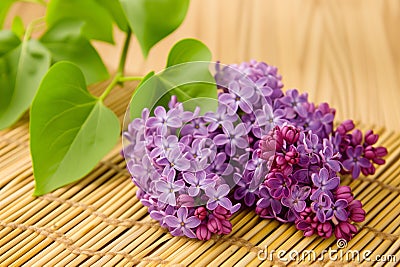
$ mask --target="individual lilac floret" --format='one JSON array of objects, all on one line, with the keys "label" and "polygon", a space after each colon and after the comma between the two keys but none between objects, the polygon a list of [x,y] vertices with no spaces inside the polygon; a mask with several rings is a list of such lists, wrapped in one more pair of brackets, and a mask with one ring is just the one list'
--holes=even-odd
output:
[{"label": "individual lilac floret", "polygon": [[179,171],[184,171],[189,169],[190,167],[190,160],[186,159],[179,146],[177,146],[172,149],[166,151],[165,156],[158,159],[156,161],[157,164],[162,166],[166,166],[175,169]]},{"label": "individual lilac floret", "polygon": [[316,213],[317,219],[318,217],[319,222],[324,223],[327,219],[327,214],[326,216],[327,211],[331,208],[332,202],[331,198],[327,195],[323,193],[319,195],[318,200],[313,202],[312,205],[312,210]]},{"label": "individual lilac floret", "polygon": [[194,197],[200,194],[200,190],[206,190],[206,188],[210,186],[214,187],[215,185],[215,180],[211,179],[207,179],[205,171],[199,171],[194,174],[189,172],[183,173],[183,178],[190,186],[188,189],[188,195]]},{"label": "individual lilac floret", "polygon": [[288,198],[282,198],[282,204],[294,210],[299,213],[303,211],[306,207],[306,201],[305,201],[309,195],[311,190],[311,188],[307,186],[301,188],[297,185],[296,185],[292,187],[291,194]]},{"label": "individual lilac floret", "polygon": [[237,148],[243,149],[248,147],[248,141],[246,137],[248,130],[243,123],[238,124],[235,128],[231,122],[225,122],[223,129],[224,134],[220,134],[214,137],[214,141],[216,145],[220,146],[224,146],[226,154],[233,157],[236,153]]},{"label": "individual lilac floret", "polygon": [[252,101],[251,99],[253,95],[253,91],[246,88],[240,87],[240,85],[236,82],[231,82],[229,85],[229,93],[224,93],[219,96],[219,101],[229,107],[227,111],[229,115],[234,115],[238,110],[239,107],[243,112],[248,113],[252,113]]},{"label": "individual lilac floret", "polygon": [[207,127],[207,128],[209,132],[213,132],[217,130],[218,128],[222,128],[223,124],[228,121],[232,123],[236,122],[238,120],[238,116],[236,113],[232,115],[229,115],[227,111],[228,107],[228,106],[221,104],[218,107],[217,112],[209,112],[205,113],[204,117],[204,121],[209,123]]},{"label": "individual lilac floret", "polygon": [[268,216],[267,214],[264,214],[263,218],[270,218],[274,217],[281,212],[282,208],[282,206],[281,202],[277,199],[271,196],[270,192],[268,188],[264,186],[263,185],[260,189],[259,194],[260,198],[257,202],[257,207],[260,209],[269,209],[273,212]]},{"label": "individual lilac floret", "polygon": [[319,174],[317,173],[312,174],[312,180],[314,184],[317,188],[313,193],[310,198],[312,200],[317,200],[320,196],[321,194],[325,194],[332,198],[333,197],[331,191],[337,188],[340,182],[340,181],[339,177],[331,177],[331,176],[326,168],[322,168],[319,172]]},{"label": "individual lilac floret", "polygon": [[346,153],[348,157],[348,159],[343,162],[343,166],[349,171],[351,171],[352,175],[353,178],[357,178],[360,174],[361,168],[369,168],[371,164],[366,158],[362,157],[363,149],[364,148],[360,145],[359,145],[354,148],[352,147],[348,147],[346,151]]},{"label": "individual lilac floret", "polygon": [[228,185],[224,184],[221,184],[215,191],[215,189],[211,187],[207,187],[205,191],[206,194],[209,199],[207,202],[207,207],[209,210],[213,210],[219,205],[230,211],[233,213],[237,211],[237,210],[240,206],[240,204],[235,204],[237,205],[233,206],[231,201],[227,196],[229,193],[230,189]]},{"label": "individual lilac floret", "polygon": [[348,218],[348,213],[346,207],[347,209],[348,204],[346,200],[342,199],[338,199],[326,213],[326,217],[332,219],[330,218],[335,218],[337,222],[338,221],[346,221]]},{"label": "individual lilac floret", "polygon": [[182,126],[181,112],[179,109],[172,109],[167,112],[166,111],[164,107],[160,106],[159,106],[155,108],[154,113],[155,117],[151,117],[147,120],[146,125],[148,127],[157,129],[157,132],[161,134],[165,134],[167,131],[167,127],[176,128],[178,128]]},{"label": "individual lilac floret", "polygon": [[169,215],[165,217],[165,224],[172,229],[171,234],[175,236],[180,236],[184,235],[190,238],[196,238],[196,236],[192,229],[195,228],[200,225],[201,222],[197,217],[193,216],[188,217],[188,210],[186,207],[182,207],[178,209],[176,216]]},{"label": "individual lilac floret", "polygon": [[304,117],[303,118],[307,116],[307,110],[305,105],[308,103],[307,98],[308,97],[306,93],[299,95],[298,91],[295,89],[291,90],[287,90],[286,95],[280,99],[281,103],[282,103],[287,106],[286,111],[286,116],[289,118],[294,118],[297,113],[300,117]]},{"label": "individual lilac floret", "polygon": [[176,173],[174,169],[170,169],[166,177],[161,177],[166,179],[165,180],[161,179],[155,182],[155,186],[157,191],[160,193],[159,197],[159,201],[174,206],[176,206],[176,197],[175,193],[184,188],[185,185],[183,180],[174,181]]}]

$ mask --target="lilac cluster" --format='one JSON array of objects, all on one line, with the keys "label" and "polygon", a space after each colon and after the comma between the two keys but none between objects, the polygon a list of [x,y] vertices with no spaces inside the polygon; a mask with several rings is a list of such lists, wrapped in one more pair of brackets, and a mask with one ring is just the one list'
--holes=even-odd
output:
[{"label": "lilac cluster", "polygon": [[274,218],[282,222],[291,222],[308,237],[315,233],[324,238],[332,236],[349,240],[357,231],[352,222],[362,222],[366,217],[361,202],[355,199],[349,187],[340,185],[340,174],[351,173],[354,179],[362,173],[366,175],[375,173],[374,164],[384,164],[383,157],[388,153],[384,147],[374,147],[379,136],[368,130],[363,140],[360,130],[355,130],[353,121],[345,121],[335,129],[333,125],[335,110],[325,103],[319,105],[309,102],[307,94],[292,90],[282,91],[283,85],[276,68],[262,62],[252,61],[238,65],[223,66],[217,64],[215,79],[218,87],[218,109],[201,115],[199,107],[192,111],[186,111],[173,95],[167,109],[161,106],[155,107],[153,117],[148,109],[144,109],[141,117],[132,121],[124,135],[128,142],[123,151],[134,182],[138,187],[137,196],[148,209],[151,217],[169,230],[172,235],[209,240],[213,234],[229,234],[233,228],[228,219],[242,206],[254,207],[261,218]]}]

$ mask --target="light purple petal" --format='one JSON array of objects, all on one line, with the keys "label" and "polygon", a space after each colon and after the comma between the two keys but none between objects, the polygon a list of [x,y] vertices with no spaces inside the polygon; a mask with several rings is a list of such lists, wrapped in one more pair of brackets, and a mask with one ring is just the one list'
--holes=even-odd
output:
[{"label": "light purple petal", "polygon": [[346,221],[348,219],[348,215],[345,209],[338,209],[337,211],[336,209],[335,216],[335,217],[339,219],[341,221]]},{"label": "light purple petal", "polygon": [[340,182],[340,178],[336,177],[331,178],[333,179],[328,180],[327,184],[325,185],[325,189],[332,190],[336,188],[338,187],[336,186],[338,186]]},{"label": "light purple petal", "polygon": [[223,134],[218,134],[220,135],[215,136],[213,140],[216,145],[225,145],[228,141],[229,143],[229,140],[227,136]]},{"label": "light purple petal", "polygon": [[352,173],[352,177],[355,178],[359,177],[360,173],[360,168],[359,164],[354,164],[353,167]]},{"label": "light purple petal", "polygon": [[165,223],[170,227],[178,227],[180,226],[180,222],[177,217],[171,215],[167,215],[164,220]]},{"label": "light purple petal", "polygon": [[196,236],[192,230],[187,228],[182,228],[183,234],[188,237],[191,238],[196,238]]},{"label": "light purple petal", "polygon": [[194,228],[198,226],[199,224],[200,226],[201,221],[196,217],[194,216],[192,216],[188,218],[187,219],[185,223],[185,228]]},{"label": "light purple petal", "polygon": [[177,213],[177,217],[180,222],[185,222],[186,218],[187,218],[188,212],[187,208],[183,207],[182,207],[178,209]]}]

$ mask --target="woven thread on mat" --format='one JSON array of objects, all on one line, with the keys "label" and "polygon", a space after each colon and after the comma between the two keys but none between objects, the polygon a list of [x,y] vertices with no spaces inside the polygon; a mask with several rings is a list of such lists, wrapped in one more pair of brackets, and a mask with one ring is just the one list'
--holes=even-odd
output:
[{"label": "woven thread on mat", "polygon": [[98,256],[102,257],[107,256],[121,256],[130,262],[137,264],[141,262],[155,262],[161,264],[165,264],[170,262],[166,261],[158,257],[147,257],[140,259],[135,259],[133,256],[126,252],[120,251],[116,252],[110,251],[100,251],[82,248],[74,244],[73,240],[67,237],[62,233],[58,231],[52,229],[48,227],[40,227],[33,225],[28,225],[20,224],[13,222],[6,222],[0,219],[0,226],[5,227],[9,227],[13,229],[19,229],[23,231],[29,230],[33,231],[50,239],[55,242],[62,244],[72,253],[76,254],[80,254],[88,256]]}]

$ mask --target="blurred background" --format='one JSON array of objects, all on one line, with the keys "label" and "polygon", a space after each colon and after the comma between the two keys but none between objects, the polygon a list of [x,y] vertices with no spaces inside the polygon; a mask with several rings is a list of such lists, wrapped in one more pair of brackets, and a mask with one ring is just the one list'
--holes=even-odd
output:
[{"label": "blurred background", "polygon": [[[297,88],[303,92],[308,92],[310,100],[318,103],[326,101],[337,110],[337,119],[352,118],[367,125],[384,127],[390,130],[400,130],[400,0],[302,0],[192,0],[185,21],[178,30],[155,46],[146,60],[142,57],[138,43],[133,39],[127,63],[127,72],[134,75],[143,75],[152,70],[160,71],[165,65],[169,50],[175,42],[183,38],[193,37],[199,39],[209,47],[213,54],[213,59],[228,64],[255,59],[278,67],[286,89]],[[116,70],[124,35],[115,27],[114,33],[116,46],[99,42],[95,44],[110,71]],[[22,16],[26,26],[32,19],[43,16],[44,8],[35,4],[17,3],[12,8],[4,27],[8,28],[15,14]]]}]

